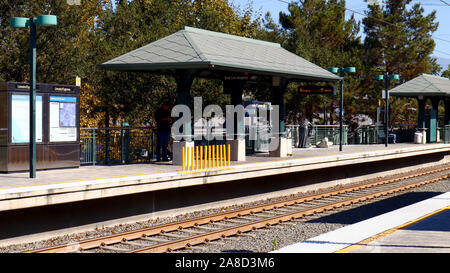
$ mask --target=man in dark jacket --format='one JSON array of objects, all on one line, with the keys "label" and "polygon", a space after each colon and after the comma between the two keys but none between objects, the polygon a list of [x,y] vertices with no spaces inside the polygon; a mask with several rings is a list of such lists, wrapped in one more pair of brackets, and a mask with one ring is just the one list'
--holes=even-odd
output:
[{"label": "man in dark jacket", "polygon": [[[168,154],[168,145],[170,140],[171,128],[172,119],[171,114],[171,110],[166,100],[159,109],[155,113],[155,118],[157,126],[157,147],[156,151],[157,161],[169,161]],[[163,155],[161,159],[161,154]],[[162,152],[161,151],[162,148]]]}]

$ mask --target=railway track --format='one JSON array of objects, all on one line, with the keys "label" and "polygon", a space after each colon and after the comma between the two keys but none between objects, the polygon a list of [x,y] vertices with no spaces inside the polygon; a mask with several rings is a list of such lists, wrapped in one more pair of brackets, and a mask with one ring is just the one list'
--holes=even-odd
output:
[{"label": "railway track", "polygon": [[281,201],[197,218],[166,224],[151,227],[129,232],[91,239],[64,245],[30,251],[30,253],[56,253],[79,252],[124,252],[137,253],[168,252],[188,248],[194,248],[198,245],[219,243],[223,240],[231,239],[237,236],[253,236],[253,231],[297,220],[312,215],[326,211],[331,211],[336,209],[368,200],[392,194],[448,178],[450,174],[450,165],[420,172],[395,178],[387,179],[360,185],[345,187],[341,189],[329,191],[318,194]]}]

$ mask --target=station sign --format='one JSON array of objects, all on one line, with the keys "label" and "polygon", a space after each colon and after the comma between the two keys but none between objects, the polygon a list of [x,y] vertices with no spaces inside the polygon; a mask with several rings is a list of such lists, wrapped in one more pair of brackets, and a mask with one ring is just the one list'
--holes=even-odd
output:
[{"label": "station sign", "polygon": [[298,88],[300,94],[309,94],[332,95],[336,95],[336,87],[334,86],[316,86],[310,85],[312,86],[300,86],[299,89]]},{"label": "station sign", "polygon": [[74,89],[76,89],[72,86],[52,86],[52,91],[55,92],[74,92]]},{"label": "station sign", "polygon": [[[22,91],[22,90],[24,91],[28,91],[30,90],[30,86],[29,84],[19,83],[17,84],[15,84],[15,89],[19,91],[19,90]],[[38,84],[36,84],[36,90],[40,90],[40,85]]]}]

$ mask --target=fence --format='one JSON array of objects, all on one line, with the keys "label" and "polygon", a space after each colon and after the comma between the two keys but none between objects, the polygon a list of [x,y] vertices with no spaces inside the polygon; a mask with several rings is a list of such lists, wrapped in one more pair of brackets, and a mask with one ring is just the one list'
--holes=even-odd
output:
[{"label": "fence", "polygon": [[[367,125],[359,128],[355,133],[354,144],[379,144],[385,142],[385,129],[384,125]],[[392,126],[395,127],[388,134],[396,134],[396,142],[399,143],[414,142],[414,134],[416,131],[416,125],[406,124],[397,124]],[[390,142],[392,142],[393,137],[390,135]]]},{"label": "fence", "polygon": [[374,144],[381,143],[382,140],[379,140],[382,133],[384,136],[384,126],[372,125],[366,125],[368,126],[363,126],[357,130],[356,135],[358,136],[355,140],[355,144]]},{"label": "fence", "polygon": [[[84,165],[89,164],[93,165],[100,164],[118,164],[141,163],[149,162],[153,160],[155,156],[156,146],[156,129],[152,127],[120,127],[96,128],[81,128],[80,137],[80,163]],[[270,126],[257,126],[253,128],[246,126],[245,133],[246,151],[248,155],[257,152],[269,152],[270,134],[271,130]],[[383,143],[384,139],[384,127],[371,125],[359,128],[356,132],[355,136],[351,141],[355,144],[372,144]],[[315,125],[309,135],[309,140],[312,145],[318,144],[325,136],[336,145],[339,144],[339,133],[340,129],[338,125]],[[226,141],[225,130],[212,130],[214,136],[221,135],[224,140],[195,140],[195,146],[198,147],[206,146],[210,147],[224,145]],[[394,129],[394,133],[397,134],[397,142],[412,142],[415,130],[411,125],[406,128],[400,128]],[[300,130],[299,125],[286,125],[286,136],[292,140],[292,146],[297,148],[299,141],[299,134]],[[439,128],[441,139],[446,143],[450,143],[450,124]],[[344,134],[343,144],[348,145],[348,127],[344,125]],[[256,131],[256,140],[250,140],[250,129]]]},{"label": "fence", "polygon": [[[266,125],[259,125],[257,126],[246,126],[245,131],[246,154],[251,154],[259,152],[268,152],[269,150],[270,141],[271,127]],[[250,139],[250,130],[253,130],[254,135],[254,139]]]},{"label": "fence", "polygon": [[156,141],[156,132],[155,128],[149,127],[118,127],[96,128],[81,128],[80,137],[80,163],[93,165],[100,164],[124,164],[150,162],[154,157]]},{"label": "fence", "polygon": [[[329,141],[333,142],[334,145],[338,145],[340,142],[340,126],[338,125],[315,125],[313,128],[312,136],[310,138],[310,142],[313,146],[320,142],[323,138],[327,137]],[[343,145],[347,145],[348,143],[348,126],[344,124],[343,129]]]}]

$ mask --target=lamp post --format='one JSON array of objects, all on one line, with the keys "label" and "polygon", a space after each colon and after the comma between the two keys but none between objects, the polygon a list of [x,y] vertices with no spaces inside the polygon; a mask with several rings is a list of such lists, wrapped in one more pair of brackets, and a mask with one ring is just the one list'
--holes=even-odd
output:
[{"label": "lamp post", "polygon": [[340,78],[341,76],[340,83],[340,134],[339,147],[339,151],[342,151],[343,139],[343,114],[344,116],[343,109],[343,101],[344,99],[343,92],[344,74],[345,72],[350,73],[355,73],[357,68],[353,67],[339,68],[335,67],[332,67],[327,70],[333,73],[340,73]]},{"label": "lamp post", "polygon": [[388,93],[389,85],[389,81],[392,80],[396,80],[400,79],[398,74],[393,74],[389,75],[389,72],[385,72],[384,75],[376,75],[376,80],[384,80],[385,82],[385,113],[384,117],[385,125],[385,147],[389,146],[388,145],[388,132],[389,112],[389,91]]},{"label": "lamp post", "polygon": [[29,114],[30,123],[29,154],[30,166],[29,170],[31,179],[36,177],[36,119],[35,121],[36,114],[36,26],[53,26],[57,24],[57,17],[54,15],[41,15],[35,18],[15,17],[10,18],[10,27],[19,28],[30,28],[30,94],[29,105],[30,109]]}]

